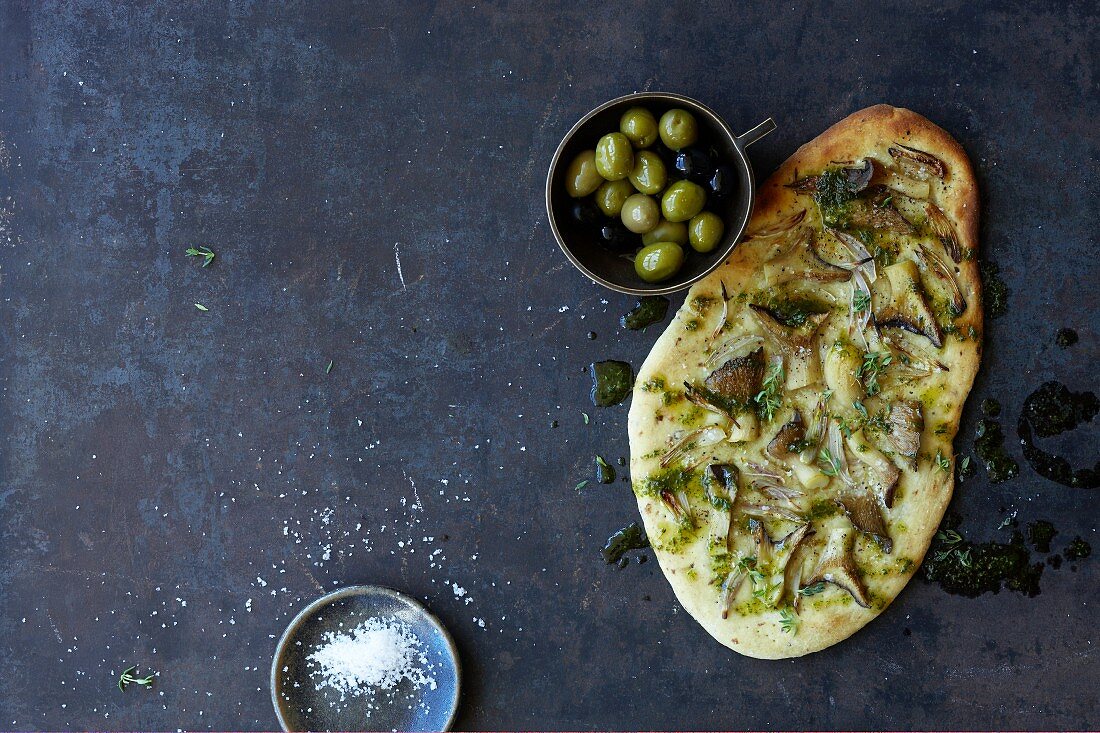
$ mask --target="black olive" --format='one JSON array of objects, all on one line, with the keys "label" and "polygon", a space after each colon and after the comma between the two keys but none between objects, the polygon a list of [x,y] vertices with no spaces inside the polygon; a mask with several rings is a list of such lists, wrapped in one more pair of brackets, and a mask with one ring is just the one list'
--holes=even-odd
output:
[{"label": "black olive", "polygon": [[587,198],[574,202],[570,213],[574,219],[583,224],[594,225],[604,222],[606,218],[593,200]]},{"label": "black olive", "polygon": [[640,244],[640,238],[628,230],[621,223],[613,222],[604,225],[600,230],[600,239],[607,248],[614,252],[633,252]]},{"label": "black olive", "polygon": [[708,190],[718,199],[723,199],[729,196],[733,192],[736,182],[734,171],[728,166],[722,165],[715,170],[708,183]]},{"label": "black olive", "polygon": [[676,156],[674,164],[674,169],[687,179],[700,183],[705,183],[713,173],[715,168],[714,159],[705,151],[697,147],[689,147],[679,152]]}]

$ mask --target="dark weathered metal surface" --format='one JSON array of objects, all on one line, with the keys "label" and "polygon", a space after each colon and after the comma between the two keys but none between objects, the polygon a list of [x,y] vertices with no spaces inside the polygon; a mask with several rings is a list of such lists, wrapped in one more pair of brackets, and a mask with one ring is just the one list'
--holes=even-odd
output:
[{"label": "dark weathered metal surface", "polygon": [[[561,255],[546,226],[541,190],[547,158],[574,119],[604,99],[640,88],[679,91],[712,104],[737,129],[774,115],[780,129],[751,150],[758,175],[845,114],[880,100],[917,109],[956,134],[974,159],[983,187],[983,251],[1000,262],[1011,292],[1009,315],[993,322],[975,396],[1001,399],[1010,436],[1024,395],[1048,377],[1095,389],[1097,291],[1097,12],[1094,4],[950,3],[913,11],[892,3],[705,6],[664,2],[598,5],[314,4],[24,3],[0,5],[0,727],[16,728],[272,728],[267,670],[277,634],[308,600],[342,583],[385,583],[424,599],[455,633],[465,666],[461,728],[863,727],[1098,727],[1097,561],[1046,571],[1038,599],[1006,593],[967,601],[916,581],[882,617],[847,642],[800,661],[758,662],[722,649],[679,609],[654,562],[613,571],[597,553],[606,536],[636,516],[627,483],[574,491],[596,454],[626,455],[625,408],[591,409],[583,366],[596,357],[641,361],[657,332],[622,333],[615,321],[633,302],[585,282]],[[1056,549],[1079,533],[1094,543],[1099,494],[1056,486],[1024,466],[1020,479],[990,487],[980,472],[957,496],[970,535],[993,538],[1004,507],[1057,525]],[[152,691],[113,687],[129,663],[161,673]],[[1061,442],[1082,462],[1098,445],[1094,425]],[[1052,345],[1056,328],[1075,326],[1082,342],[1063,352]],[[218,252],[207,270],[182,252],[200,243]],[[973,399],[957,447],[968,454],[977,408]]]}]

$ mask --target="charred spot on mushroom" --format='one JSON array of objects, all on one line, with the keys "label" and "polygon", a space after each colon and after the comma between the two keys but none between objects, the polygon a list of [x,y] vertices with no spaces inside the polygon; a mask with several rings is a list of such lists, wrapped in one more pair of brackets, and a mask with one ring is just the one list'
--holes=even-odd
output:
[{"label": "charred spot on mushroom", "polygon": [[707,377],[704,381],[706,389],[725,400],[731,400],[738,406],[746,405],[752,397],[760,391],[765,369],[765,360],[762,348],[758,348],[746,355],[729,360]]},{"label": "charred spot on mushroom", "polygon": [[926,337],[935,347],[940,348],[943,344],[942,332],[927,303],[921,283],[916,263],[911,260],[902,260],[884,270],[891,287],[891,300],[875,316],[876,323],[881,328],[898,328]]},{"label": "charred spot on mushroom", "polygon": [[843,491],[835,500],[855,527],[863,533],[871,535],[882,548],[885,553],[891,553],[893,545],[892,540],[889,535],[881,509],[876,499],[866,490]]},{"label": "charred spot on mushroom", "polygon": [[895,193],[884,186],[875,186],[865,192],[864,196],[853,200],[844,208],[831,211],[829,216],[823,216],[823,221],[830,226],[847,230],[866,230],[896,234],[912,234],[916,231],[913,226],[900,212],[894,204]]},{"label": "charred spot on mushroom", "polygon": [[884,438],[891,446],[894,452],[909,459],[910,466],[914,471],[917,467],[917,456],[920,446],[921,437],[924,427],[924,422],[921,402],[909,400],[901,400],[891,404],[886,418],[889,430],[884,433]]},{"label": "charred spot on mushroom", "polygon": [[887,149],[895,164],[903,175],[920,180],[927,180],[932,177],[943,179],[946,174],[946,165],[934,155],[899,143]]},{"label": "charred spot on mushroom", "polygon": [[766,453],[777,460],[785,460],[798,457],[794,455],[802,449],[805,436],[805,428],[800,411],[796,409],[791,420],[782,426],[767,446]]},{"label": "charred spot on mushroom", "polygon": [[685,491],[674,492],[666,489],[659,492],[659,497],[662,502],[669,510],[680,524],[689,527],[695,527],[695,522],[694,517]]},{"label": "charred spot on mushroom", "polygon": [[820,363],[814,347],[817,332],[829,317],[830,313],[816,313],[805,316],[804,326],[796,328],[786,325],[774,310],[755,304],[750,304],[749,308],[763,328],[774,341],[786,359],[787,363],[787,388],[797,389],[818,380],[820,376]]},{"label": "charred spot on mushroom", "polygon": [[830,534],[825,548],[822,552],[810,578],[801,588],[806,588],[821,582],[832,584],[849,593],[858,605],[869,609],[871,604],[867,589],[855,564],[852,554],[852,545],[854,537],[850,530],[839,529]]},{"label": "charred spot on mushroom", "polygon": [[733,464],[711,464],[704,475],[704,487],[707,493],[708,499],[713,507],[722,511],[731,512],[733,504],[736,500],[738,492],[739,469]]},{"label": "charred spot on mushroom", "polygon": [[824,259],[815,245],[816,237],[812,231],[806,227],[790,249],[771,258],[763,267],[766,283],[772,288],[794,280],[806,280],[818,282],[838,282],[847,280],[852,276],[849,271]]}]

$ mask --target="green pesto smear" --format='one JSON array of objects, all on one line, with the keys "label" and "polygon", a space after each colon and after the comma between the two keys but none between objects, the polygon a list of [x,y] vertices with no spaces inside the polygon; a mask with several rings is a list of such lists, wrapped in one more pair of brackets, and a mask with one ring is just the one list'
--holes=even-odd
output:
[{"label": "green pesto smear", "polygon": [[1100,460],[1092,467],[1074,469],[1066,459],[1049,453],[1036,444],[1035,437],[1052,437],[1074,429],[1083,423],[1090,422],[1100,411],[1100,401],[1093,392],[1073,392],[1059,382],[1051,381],[1043,384],[1026,398],[1018,425],[1018,433],[1025,458],[1034,470],[1045,478],[1073,488],[1095,488],[1100,486]]},{"label": "green pesto smear", "polygon": [[1000,425],[997,421],[990,419],[980,419],[976,429],[976,439],[974,445],[975,452],[982,459],[986,466],[990,482],[999,483],[1014,478],[1019,475],[1019,464],[1004,450],[1004,435]]},{"label": "green pesto smear", "polygon": [[627,362],[609,360],[594,363],[590,365],[591,374],[593,383],[591,394],[591,399],[596,406],[606,407],[621,403],[629,395],[633,385],[634,377],[632,367]]},{"label": "green pesto smear", "polygon": [[[649,542],[644,532],[637,523],[633,523],[619,530],[610,536],[601,551],[602,556],[607,563],[615,565],[620,568],[624,567],[630,563],[626,553],[635,550],[640,550],[649,547]],[[638,558],[639,563],[645,562],[645,555]]]},{"label": "green pesto smear", "polygon": [[1071,328],[1062,328],[1055,334],[1055,343],[1059,348],[1066,349],[1078,342],[1079,336],[1075,330]]},{"label": "green pesto smear", "polygon": [[1005,314],[1008,309],[1008,302],[1009,289],[1000,277],[1000,268],[996,262],[987,259],[981,267],[983,286],[983,300],[986,312],[989,317],[995,318]]},{"label": "green pesto smear", "polygon": [[662,296],[644,296],[638,300],[632,310],[620,318],[620,326],[632,330],[640,330],[664,320],[670,304],[669,299]]},{"label": "green pesto smear", "polygon": [[985,542],[974,543],[967,541],[956,530],[942,530],[937,533],[922,567],[925,579],[938,584],[950,593],[974,598],[987,592],[996,593],[1005,588],[1033,597],[1040,593],[1039,584],[1043,569],[1043,563],[1032,563],[1030,554],[1019,532],[1014,532],[1010,543]]},{"label": "green pesto smear", "polygon": [[1028,538],[1033,547],[1039,552],[1044,553],[1049,553],[1051,548],[1051,543],[1057,532],[1052,523],[1045,520],[1038,520],[1029,524],[1027,528]]},{"label": "green pesto smear", "polygon": [[613,483],[616,477],[616,470],[601,456],[597,455],[595,458],[595,479],[598,483],[605,484]]},{"label": "green pesto smear", "polygon": [[766,298],[762,292],[752,299],[754,304],[767,308],[782,324],[792,328],[800,327],[806,323],[810,316],[829,312],[830,308],[822,302],[807,297],[791,297],[775,295]]}]

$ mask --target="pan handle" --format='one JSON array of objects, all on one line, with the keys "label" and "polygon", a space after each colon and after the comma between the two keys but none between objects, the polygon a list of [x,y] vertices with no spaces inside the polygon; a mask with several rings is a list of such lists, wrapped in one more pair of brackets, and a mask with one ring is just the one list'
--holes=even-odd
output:
[{"label": "pan handle", "polygon": [[765,120],[743,134],[735,138],[736,145],[743,149],[775,130],[777,126],[773,119],[769,117]]}]

